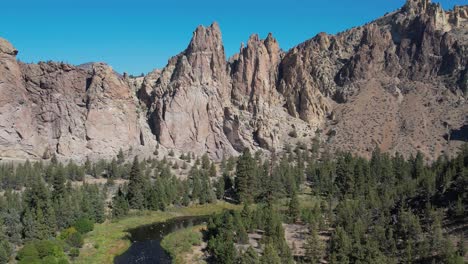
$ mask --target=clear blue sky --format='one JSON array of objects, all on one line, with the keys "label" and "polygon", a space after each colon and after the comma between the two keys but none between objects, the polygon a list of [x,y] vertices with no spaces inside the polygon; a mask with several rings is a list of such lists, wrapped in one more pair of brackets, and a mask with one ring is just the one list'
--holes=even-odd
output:
[{"label": "clear blue sky", "polygon": [[[320,32],[336,33],[351,27],[363,24],[402,6],[406,0],[239,0],[235,1],[219,0],[168,0],[164,1],[152,0],[112,0],[16,0],[2,2],[0,20],[0,36],[9,40],[20,52],[18,58],[26,62],[33,62],[51,60],[79,64],[92,61],[103,61],[113,66],[116,71],[137,74],[166,66],[168,59],[186,48],[196,26],[201,24],[207,25],[216,20],[220,25],[227,55],[231,56],[238,51],[241,42],[246,42],[252,33],[258,33],[263,39],[270,31],[277,38],[282,49],[286,50],[312,37]],[[455,5],[466,4],[466,0],[439,0],[445,9],[450,9]]]}]

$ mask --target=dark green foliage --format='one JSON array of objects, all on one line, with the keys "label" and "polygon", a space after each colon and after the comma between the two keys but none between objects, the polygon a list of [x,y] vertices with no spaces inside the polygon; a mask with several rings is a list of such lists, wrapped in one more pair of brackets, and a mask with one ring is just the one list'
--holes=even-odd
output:
[{"label": "dark green foliage", "polygon": [[12,252],[12,247],[5,233],[4,227],[1,221],[0,222],[0,264],[8,263]]},{"label": "dark green foliage", "polygon": [[[217,199],[258,204],[251,207],[245,206],[240,213],[229,212],[210,220],[208,234],[208,250],[217,263],[258,263],[262,261],[289,263],[293,260],[285,240],[282,223],[287,221],[308,224],[312,227],[306,248],[308,253],[303,261],[316,262],[322,257],[330,263],[464,263],[461,257],[465,250],[462,243],[455,244],[446,235],[446,225],[463,225],[466,218],[468,175],[468,144],[462,148],[459,155],[452,158],[442,157],[428,166],[420,152],[414,158],[406,159],[398,153],[393,156],[375,150],[370,160],[343,153],[333,156],[326,151],[309,153],[305,144],[287,147],[285,155],[272,154],[268,160],[263,160],[259,152],[253,157],[247,149],[238,159],[232,157],[223,159],[220,168],[221,177],[217,177],[216,165],[205,154],[190,168],[188,179],[180,180],[172,173],[168,161],[152,159],[127,163],[118,157],[110,162],[102,160],[95,162],[88,159],[83,166],[70,162],[64,166],[58,160],[48,163],[0,164],[0,187],[4,193],[0,198],[0,220],[3,228],[0,232],[0,263],[4,263],[12,253],[12,249],[27,244],[18,256],[19,263],[54,263],[67,260],[59,256],[45,254],[48,243],[35,245],[36,241],[48,241],[74,225],[84,233],[93,228],[80,229],[80,220],[101,223],[108,217],[119,218],[128,214],[129,209],[164,210],[170,206],[212,203]],[[110,187],[74,182],[83,179],[85,172],[96,177],[105,177],[109,180],[130,179],[129,185]],[[257,232],[263,236],[260,242],[266,251],[260,258],[253,249],[236,250],[235,244],[247,244],[248,234]],[[82,236],[77,233],[58,240],[65,246],[70,258],[78,254],[74,248],[82,245]],[[317,235],[328,229],[332,228],[331,240],[325,245],[317,241]],[[309,187],[316,202],[311,207],[301,208],[300,204],[308,204],[308,193],[299,193]],[[111,214],[106,215],[106,196],[113,193]],[[195,158],[191,152],[185,158]]]},{"label": "dark green foliage", "polygon": [[29,242],[18,252],[17,257],[20,263],[68,263],[62,247],[58,241],[44,240],[38,240],[36,241]]},{"label": "dark green foliage", "polygon": [[262,256],[260,259],[260,263],[265,264],[281,264],[283,263],[277,252],[273,243],[274,242],[270,242],[266,244],[263,255]]},{"label": "dark green foliage", "polygon": [[260,262],[259,256],[258,255],[252,247],[249,247],[241,256],[239,262],[242,264],[259,264]]},{"label": "dark green foliage", "polygon": [[66,238],[65,242],[69,245],[76,248],[80,248],[82,247],[84,243],[84,239],[81,233],[80,232],[76,232],[71,234]]},{"label": "dark green foliage", "polygon": [[117,156],[117,161],[115,161],[119,164],[123,164],[125,162],[125,158],[122,148],[120,148],[118,153]]},{"label": "dark green foliage", "polygon": [[245,203],[252,203],[254,198],[253,196],[255,183],[255,162],[251,155],[249,150],[245,149],[243,153],[239,158],[237,162],[236,173],[236,188],[239,199],[240,202]]},{"label": "dark green foliage", "polygon": [[296,193],[294,192],[289,202],[288,211],[288,215],[290,219],[293,223],[297,221],[299,217],[300,213],[300,207],[298,197]]},{"label": "dark green foliage", "polygon": [[75,258],[79,256],[80,252],[81,251],[77,248],[72,248],[69,253],[70,257]]},{"label": "dark green foliage", "polygon": [[119,188],[117,194],[113,197],[112,204],[112,216],[115,218],[120,218],[127,215],[129,210],[129,204],[125,194],[123,193],[122,188]]},{"label": "dark green foliage", "polygon": [[82,234],[85,234],[92,231],[94,228],[94,222],[87,218],[81,217],[83,218],[79,218],[73,225],[78,232]]},{"label": "dark green foliage", "polygon": [[248,243],[248,237],[247,230],[255,230],[257,229],[264,230],[264,238],[262,239],[267,247],[272,246],[267,258],[262,261],[280,261],[274,263],[292,263],[292,258],[291,253],[287,245],[285,240],[279,213],[267,205],[263,205],[252,213],[247,205],[245,206],[241,213],[227,211],[220,215],[210,219],[207,232],[208,245],[208,249],[214,257],[217,263],[232,263],[231,261],[238,258],[240,262],[247,261],[246,263],[257,263],[256,254],[247,252],[242,254],[233,248],[233,243],[244,244]]},{"label": "dark green foliage", "polygon": [[128,195],[127,195],[130,207],[130,208],[135,209],[144,209],[146,205],[145,198],[144,194],[147,186],[147,182],[145,178],[141,172],[140,165],[137,157],[135,157],[130,173],[130,176],[128,190]]},{"label": "dark green foliage", "polygon": [[305,258],[308,262],[313,263],[320,263],[320,261],[324,255],[325,251],[325,245],[323,241],[321,241],[318,235],[317,229],[314,227],[310,227],[310,234],[308,238],[307,239],[305,247]]},{"label": "dark green foliage", "polygon": [[225,190],[225,181],[224,177],[222,177],[218,179],[215,184],[216,192],[216,198],[220,200],[224,198]]}]

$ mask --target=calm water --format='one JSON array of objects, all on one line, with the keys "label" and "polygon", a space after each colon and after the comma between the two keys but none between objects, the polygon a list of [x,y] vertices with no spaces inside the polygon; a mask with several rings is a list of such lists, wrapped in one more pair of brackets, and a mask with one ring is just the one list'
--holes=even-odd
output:
[{"label": "calm water", "polygon": [[161,246],[160,243],[164,236],[177,230],[205,223],[209,217],[203,216],[201,217],[182,217],[173,219],[166,222],[143,226],[130,230],[129,231],[132,244],[128,250],[114,259],[114,264],[130,264],[134,263],[143,264],[162,264],[171,263],[171,259]]}]

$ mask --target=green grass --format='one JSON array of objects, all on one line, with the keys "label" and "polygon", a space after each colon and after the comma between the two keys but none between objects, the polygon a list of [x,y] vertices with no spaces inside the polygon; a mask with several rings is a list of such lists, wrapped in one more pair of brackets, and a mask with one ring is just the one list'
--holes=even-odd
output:
[{"label": "green grass", "polygon": [[161,245],[171,256],[174,264],[184,264],[184,254],[192,252],[192,247],[196,245],[201,245],[203,236],[201,230],[206,227],[204,225],[201,225],[179,230],[168,235],[162,240]]},{"label": "green grass", "polygon": [[225,209],[239,209],[243,207],[222,202],[219,202],[215,204],[197,205],[181,208],[169,208],[166,212],[154,211],[150,211],[138,212],[136,215],[125,218],[115,222],[106,222],[102,224],[97,224],[92,232],[88,233],[85,238],[85,244],[78,257],[73,263],[86,264],[98,264],[113,263],[113,259],[127,250],[131,243],[128,239],[128,235],[127,230],[140,226],[159,222],[163,222],[175,217],[188,216],[194,216],[209,215],[214,213],[218,213]]},{"label": "green grass", "polygon": [[[321,197],[319,196],[314,195],[311,190],[310,187],[306,186],[301,186],[301,188],[298,194],[298,198],[300,206],[300,208],[305,209],[311,209],[315,207],[316,206],[320,206],[320,205],[322,201]],[[290,198],[282,198],[284,199],[279,199],[277,203],[278,209],[283,211],[288,209],[289,202]]]}]

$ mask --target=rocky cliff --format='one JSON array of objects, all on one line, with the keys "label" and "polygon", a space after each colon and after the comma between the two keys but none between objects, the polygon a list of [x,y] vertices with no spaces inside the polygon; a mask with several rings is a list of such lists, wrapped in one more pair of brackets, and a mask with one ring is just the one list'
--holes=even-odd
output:
[{"label": "rocky cliff", "polygon": [[450,11],[445,11],[438,5],[426,0],[409,0],[402,8],[365,25],[334,35],[322,33],[284,53],[271,33],[264,40],[253,34],[237,54],[228,59],[225,54],[219,25],[215,23],[208,27],[198,27],[185,51],[170,59],[166,67],[139,78],[118,75],[108,66],[101,63],[78,66],[56,63],[22,64],[15,59],[17,52],[10,43],[0,38],[0,156],[9,157],[38,158],[56,153],[63,157],[79,159],[89,155],[112,156],[121,148],[137,150],[142,153],[151,153],[157,144],[185,152],[192,151],[199,154],[207,152],[214,158],[235,154],[245,148],[281,151],[286,143],[309,142],[314,137],[319,136],[331,150],[349,150],[365,156],[377,146],[385,151],[412,154],[418,150],[433,158],[445,153],[452,153],[468,136],[460,132],[456,138],[450,136],[453,131],[466,131],[468,112],[467,100],[468,76],[468,6],[456,7]]},{"label": "rocky cliff", "polygon": [[86,156],[103,157],[109,157],[114,154],[122,147],[127,149],[131,147],[138,148],[145,145],[145,141],[151,142],[153,136],[147,133],[147,126],[145,115],[141,113],[140,107],[134,91],[130,89],[128,84],[107,65],[98,63],[82,67],[53,62],[34,64],[25,64],[15,61],[16,52],[8,42],[1,40],[0,57],[0,90],[2,94],[0,104],[0,155],[4,157],[29,158],[46,158],[55,153],[60,156],[79,160]]}]

